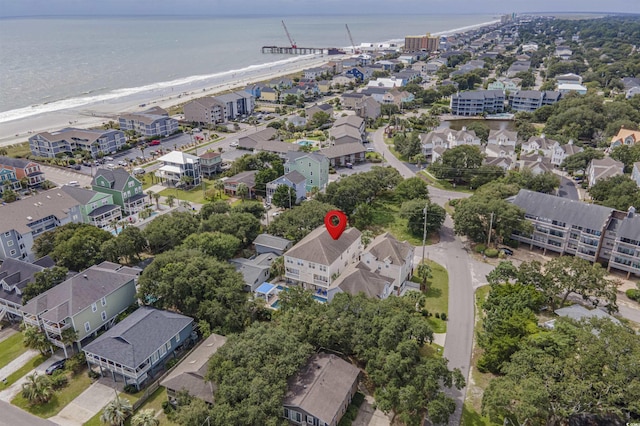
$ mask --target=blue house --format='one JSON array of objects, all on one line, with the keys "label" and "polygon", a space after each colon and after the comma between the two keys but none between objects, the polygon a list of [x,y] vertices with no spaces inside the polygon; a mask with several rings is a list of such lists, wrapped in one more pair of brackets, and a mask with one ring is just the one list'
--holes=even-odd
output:
[{"label": "blue house", "polygon": [[252,85],[245,87],[244,91],[250,94],[256,98],[256,99],[260,98],[261,94],[261,91],[264,86],[259,84],[254,84],[256,85]]},{"label": "blue house", "polygon": [[87,345],[83,349],[90,368],[98,367],[100,374],[104,376],[105,372],[110,372],[114,381],[122,380],[126,384],[134,385],[139,389],[145,382],[156,374],[170,357],[175,357],[176,352],[190,347],[196,338],[193,332],[193,319],[177,313],[148,307],[140,307],[122,321]]},{"label": "blue house", "polygon": [[0,168],[0,195],[6,188],[10,188],[14,190],[18,190],[21,189],[21,185],[19,181],[16,177],[15,171],[8,169]]},{"label": "blue house", "polygon": [[359,81],[364,81],[365,77],[365,74],[363,69],[359,67],[353,67],[347,70],[346,70],[345,74],[350,75],[354,77]]},{"label": "blue house", "polygon": [[296,198],[290,201],[294,204],[298,204],[306,195],[306,177],[299,172],[294,170],[266,184],[267,201],[271,203],[273,195],[277,189],[278,186],[285,185],[295,190],[296,194]]}]

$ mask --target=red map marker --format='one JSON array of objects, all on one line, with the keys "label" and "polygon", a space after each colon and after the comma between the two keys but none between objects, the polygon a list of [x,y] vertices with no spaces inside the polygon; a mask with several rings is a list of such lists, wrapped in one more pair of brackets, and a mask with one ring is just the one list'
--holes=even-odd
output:
[{"label": "red map marker", "polygon": [[[324,219],[324,222],[328,232],[334,240],[340,239],[339,238],[346,228],[347,224],[347,217],[342,211],[336,210],[332,210],[327,213]],[[333,223],[337,220],[336,224]]]}]

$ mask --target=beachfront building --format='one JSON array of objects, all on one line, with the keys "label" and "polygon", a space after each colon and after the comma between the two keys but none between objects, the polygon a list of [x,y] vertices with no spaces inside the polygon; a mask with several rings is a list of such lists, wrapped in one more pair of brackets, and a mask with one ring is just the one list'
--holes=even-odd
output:
[{"label": "beachfront building", "polygon": [[432,36],[429,34],[422,36],[405,36],[405,39],[403,49],[406,52],[422,51],[429,52],[433,52],[439,50],[439,40],[440,40],[438,36]]},{"label": "beachfront building", "polygon": [[361,240],[361,232],[355,228],[349,228],[343,232],[338,240],[334,240],[327,232],[325,226],[319,226],[285,253],[285,278],[290,282],[300,285],[309,290],[326,292],[333,282],[350,263],[357,262],[362,251]]},{"label": "beachfront building", "polygon": [[23,290],[30,284],[35,282],[35,274],[49,268],[55,266],[55,262],[47,255],[33,263],[26,262],[21,260],[9,258],[5,258],[0,266],[0,321],[8,320],[10,322],[16,321],[22,319],[22,314],[21,310],[23,306],[22,299]]},{"label": "beachfront building", "polygon": [[304,366],[300,369],[296,375],[289,378],[287,388],[283,403],[283,417],[291,424],[337,426],[346,412],[349,405],[358,388],[360,370],[348,362],[332,354],[318,353],[312,355]]},{"label": "beachfront building", "polygon": [[450,106],[452,115],[471,116],[481,115],[484,113],[500,113],[504,111],[505,93],[500,90],[482,90],[478,91],[458,92],[451,96]]},{"label": "beachfront building", "polygon": [[78,201],[78,208],[82,218],[82,222],[92,225],[99,228],[108,230],[116,224],[122,219],[122,208],[114,203],[113,195],[77,187],[65,185],[59,189]]},{"label": "beachfront building", "polygon": [[141,182],[122,168],[116,168],[111,170],[98,168],[91,184],[94,191],[107,194],[113,197],[113,203],[121,207],[124,215],[129,215],[137,213],[141,211],[145,208],[145,197]]},{"label": "beachfront building", "polygon": [[[13,172],[14,178],[20,181],[26,178],[26,182],[29,187],[35,187],[41,185],[45,180],[45,174],[42,172],[38,163],[28,160],[20,158],[13,158],[4,156],[0,156],[0,169]],[[5,172],[4,175],[6,179],[11,179],[11,175]]]},{"label": "beachfront building", "polygon": [[160,178],[172,186],[196,186],[201,184],[201,169],[199,157],[178,151],[173,151],[157,159],[164,164],[155,172],[156,176]]},{"label": "beachfront building", "polygon": [[32,251],[33,242],[36,238],[46,232],[70,222],[82,223],[82,215],[80,211],[80,203],[67,193],[58,189],[44,191],[25,199],[18,200],[12,203],[0,205],[0,256],[0,260],[8,258],[20,259],[33,262],[34,258]]},{"label": "beachfront building", "polygon": [[239,91],[231,93],[215,96],[213,99],[224,106],[224,115],[225,121],[234,120],[240,117],[249,115],[254,111],[255,105],[255,97],[252,95],[244,91]]},{"label": "beachfront building", "polygon": [[29,144],[31,152],[34,156],[51,158],[55,158],[60,155],[70,155],[77,151],[88,151],[94,159],[106,154],[113,153],[120,150],[126,142],[124,131],[111,129],[105,130],[94,130],[71,128],[66,128],[61,130],[53,132],[45,132],[39,133],[29,138]]},{"label": "beachfront building", "polygon": [[131,130],[144,137],[150,138],[155,136],[162,137],[168,136],[178,131],[178,121],[168,116],[168,114],[164,109],[157,107],[141,112],[137,112],[124,114],[119,117],[119,124],[120,130],[124,131]]},{"label": "beachfront building", "polygon": [[152,380],[157,372],[163,368],[167,360],[175,357],[175,353],[186,347],[190,347],[196,338],[193,334],[193,319],[178,313],[142,306],[86,346],[83,350],[90,368],[98,367],[101,375],[110,374],[114,382],[121,380],[125,385],[134,385],[138,390],[148,381]]},{"label": "beachfront building", "polygon": [[63,348],[67,357],[66,345],[62,336],[67,328],[75,332],[75,342],[80,350],[84,340],[95,335],[100,331],[112,327],[115,323],[116,317],[136,301],[136,281],[140,270],[109,262],[102,262],[83,271],[28,301],[22,309],[24,323],[41,329],[53,346]]},{"label": "beachfront building", "polygon": [[284,172],[287,174],[296,171],[305,177],[305,183],[306,193],[310,193],[315,188],[321,191],[325,189],[328,183],[328,179],[330,163],[328,158],[323,154],[316,152],[307,153],[298,151],[298,152],[289,151],[286,156],[286,161],[284,165]]},{"label": "beachfront building", "polygon": [[306,195],[306,178],[300,173],[294,170],[266,184],[266,194],[267,202],[271,203],[273,196],[280,185],[284,185],[295,190],[295,199],[290,200],[292,205],[298,204]]},{"label": "beachfront building", "polygon": [[209,124],[213,125],[225,122],[225,116],[224,105],[212,97],[202,97],[186,103],[183,108],[185,121],[195,123],[208,125]]}]

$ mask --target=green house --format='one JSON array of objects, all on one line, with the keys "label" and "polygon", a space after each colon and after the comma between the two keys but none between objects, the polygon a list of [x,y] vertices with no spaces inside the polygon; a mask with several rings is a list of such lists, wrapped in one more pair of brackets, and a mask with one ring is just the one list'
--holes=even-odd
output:
[{"label": "green house", "polygon": [[73,186],[64,185],[61,189],[78,202],[77,210],[82,214],[82,222],[104,229],[108,228],[115,222],[122,220],[122,210],[120,206],[115,204],[112,195]]},{"label": "green house", "polygon": [[313,152],[309,153],[298,151],[287,151],[286,163],[284,164],[285,174],[296,171],[303,175],[306,179],[306,192],[309,193],[315,187],[322,191],[328,185],[329,165],[329,161],[327,157],[321,154]]},{"label": "green house", "polygon": [[92,183],[93,190],[101,193],[108,194],[113,196],[113,202],[121,207],[125,215],[129,215],[137,213],[144,209],[146,197],[143,190],[141,182],[131,175],[124,168],[116,168],[112,170],[104,169],[98,169]]}]

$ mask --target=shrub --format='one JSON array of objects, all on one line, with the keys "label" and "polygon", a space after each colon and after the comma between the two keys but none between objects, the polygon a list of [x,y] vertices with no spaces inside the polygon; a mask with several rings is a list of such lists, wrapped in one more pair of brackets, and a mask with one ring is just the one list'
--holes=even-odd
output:
[{"label": "shrub", "polygon": [[429,311],[426,309],[422,309],[421,314],[422,312],[422,316],[427,317],[429,316]]},{"label": "shrub", "polygon": [[90,369],[88,372],[88,376],[92,379],[97,379],[101,377],[100,373],[95,372],[94,370]]},{"label": "shrub", "polygon": [[84,367],[86,364],[86,358],[84,352],[81,352],[68,359],[65,364],[65,370],[69,371],[75,374],[79,373]]},{"label": "shrub", "polygon": [[475,252],[478,253],[482,253],[486,250],[486,246],[483,244],[477,244],[474,249]]},{"label": "shrub", "polygon": [[162,402],[162,408],[165,414],[167,415],[171,413],[175,410],[175,407],[167,400],[166,400]]},{"label": "shrub", "polygon": [[447,319],[447,314],[443,312],[443,313],[440,314],[440,319],[444,321],[448,320]]},{"label": "shrub", "polygon": [[166,369],[168,370],[170,369],[178,363],[178,360],[175,358],[170,358],[165,364]]},{"label": "shrub", "polygon": [[138,391],[135,385],[131,384],[127,384],[123,389],[125,393],[129,394],[133,394],[137,392]]},{"label": "shrub", "polygon": [[640,302],[640,290],[634,289],[630,289],[626,291],[626,294],[628,298],[633,300],[637,302]]},{"label": "shrub", "polygon": [[497,249],[486,249],[483,254],[490,258],[495,258],[498,256],[499,252]]},{"label": "shrub", "polygon": [[454,200],[449,200],[449,204],[450,206],[456,208],[460,201],[460,199],[452,199]]},{"label": "shrub", "polygon": [[60,370],[56,370],[51,376],[51,382],[53,390],[58,390],[63,388],[67,386],[68,384],[68,378],[64,371]]},{"label": "shrub", "polygon": [[435,317],[439,319],[440,317],[440,313],[435,313]]}]

